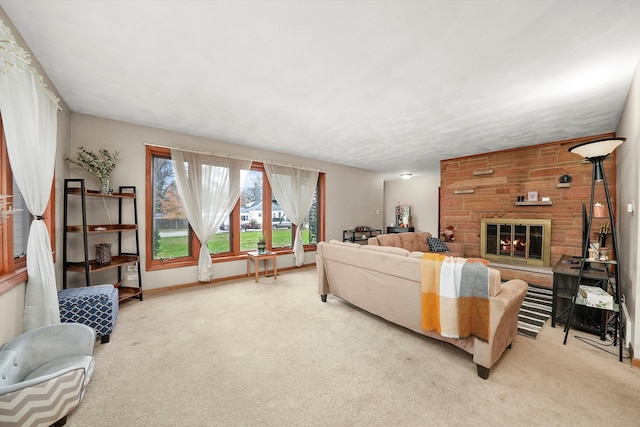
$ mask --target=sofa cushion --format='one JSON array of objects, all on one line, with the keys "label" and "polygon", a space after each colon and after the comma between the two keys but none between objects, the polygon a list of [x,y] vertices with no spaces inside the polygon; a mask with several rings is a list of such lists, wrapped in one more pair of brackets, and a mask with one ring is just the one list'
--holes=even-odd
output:
[{"label": "sofa cushion", "polygon": [[427,243],[429,247],[432,252],[448,252],[448,249],[445,243],[445,242],[438,238],[430,237],[431,238],[427,238]]},{"label": "sofa cushion", "polygon": [[359,248],[363,245],[358,244],[360,243],[346,242],[341,241],[333,239],[328,243],[333,244],[346,246]]},{"label": "sofa cushion", "polygon": [[410,251],[425,251],[428,249],[425,243],[427,235],[423,236],[420,232],[407,232],[405,233],[400,233],[398,234],[400,241],[400,247],[401,247]]},{"label": "sofa cushion", "polygon": [[400,237],[400,234],[384,234],[376,237],[377,241],[380,246],[393,247],[401,247]]},{"label": "sofa cushion", "polygon": [[408,250],[401,248],[385,246],[362,246],[362,249],[365,250],[381,252],[393,254],[403,256],[408,256],[410,252]]}]

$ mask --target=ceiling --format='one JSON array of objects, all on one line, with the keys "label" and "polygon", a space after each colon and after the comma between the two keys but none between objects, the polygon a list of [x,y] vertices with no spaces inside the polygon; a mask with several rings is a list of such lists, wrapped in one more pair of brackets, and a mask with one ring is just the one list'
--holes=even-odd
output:
[{"label": "ceiling", "polygon": [[439,160],[615,131],[640,55],[640,0],[518,0],[278,1],[114,0],[110,1],[48,0],[0,0],[1,4],[72,111],[382,172],[388,179],[406,171],[419,175],[439,170]]}]

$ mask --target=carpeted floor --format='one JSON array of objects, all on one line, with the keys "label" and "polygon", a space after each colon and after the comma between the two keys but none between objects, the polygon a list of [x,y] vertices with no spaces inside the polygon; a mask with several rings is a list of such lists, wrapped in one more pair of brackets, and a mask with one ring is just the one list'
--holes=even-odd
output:
[{"label": "carpeted floor", "polygon": [[160,294],[147,294],[142,302],[134,300],[122,304],[116,326],[109,343],[95,346],[95,371],[82,403],[68,418],[67,426],[313,426],[497,426],[566,426],[639,425],[640,369],[633,368],[627,359],[621,364],[616,357],[575,338],[573,330],[567,345],[563,345],[563,329],[545,326],[534,341],[518,335],[512,345],[492,369],[488,380],[479,379],[471,355],[456,347],[403,329],[330,296],[325,304],[320,301],[314,267],[280,273],[276,279],[261,277],[258,284],[251,278],[201,286]]},{"label": "carpeted floor", "polygon": [[552,303],[553,291],[550,289],[530,284],[527,294],[519,312],[518,333],[524,336],[535,339],[538,334],[546,322],[550,318],[552,311]]}]

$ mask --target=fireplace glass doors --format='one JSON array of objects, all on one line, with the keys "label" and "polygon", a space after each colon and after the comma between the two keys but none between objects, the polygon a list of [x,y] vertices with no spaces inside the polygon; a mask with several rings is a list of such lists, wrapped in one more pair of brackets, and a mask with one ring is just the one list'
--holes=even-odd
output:
[{"label": "fireplace glass doors", "polygon": [[550,235],[551,221],[536,219],[491,219],[481,219],[481,256],[492,261],[535,266],[550,266]]}]

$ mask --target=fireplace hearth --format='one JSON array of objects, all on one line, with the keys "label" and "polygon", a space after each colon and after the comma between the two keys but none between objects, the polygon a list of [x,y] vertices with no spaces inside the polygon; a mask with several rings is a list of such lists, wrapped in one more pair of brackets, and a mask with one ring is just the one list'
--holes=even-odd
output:
[{"label": "fireplace hearth", "polygon": [[516,219],[494,218],[481,218],[480,248],[481,256],[491,261],[519,265],[550,267],[551,219]]}]

